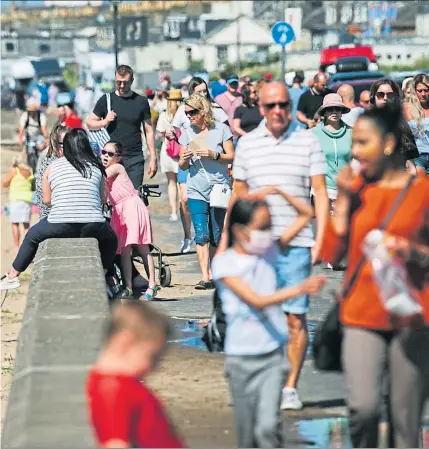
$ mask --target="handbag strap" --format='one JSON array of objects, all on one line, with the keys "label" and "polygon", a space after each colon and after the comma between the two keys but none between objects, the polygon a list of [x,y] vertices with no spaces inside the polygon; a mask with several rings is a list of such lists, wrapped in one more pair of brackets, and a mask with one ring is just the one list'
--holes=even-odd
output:
[{"label": "handbag strap", "polygon": [[[379,227],[380,230],[384,230],[386,228],[401,204],[406,195],[415,179],[415,176],[411,176],[406,185],[402,190],[387,213]],[[347,296],[354,285],[361,270],[366,260],[366,256],[364,254],[360,259],[353,273],[349,278],[347,282],[343,285],[341,296],[343,301]]]}]

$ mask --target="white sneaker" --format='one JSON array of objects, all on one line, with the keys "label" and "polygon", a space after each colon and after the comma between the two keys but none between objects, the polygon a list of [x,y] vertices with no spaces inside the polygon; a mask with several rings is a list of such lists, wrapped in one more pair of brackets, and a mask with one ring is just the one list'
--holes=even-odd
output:
[{"label": "white sneaker", "polygon": [[333,265],[329,263],[327,263],[326,266],[327,269],[333,270]]},{"label": "white sneaker", "polygon": [[176,214],[171,214],[169,218],[169,221],[172,222],[177,222],[178,220],[178,215]]},{"label": "white sneaker", "polygon": [[189,253],[191,249],[192,240],[190,239],[185,239],[182,242],[180,250],[181,253]]},{"label": "white sneaker", "polygon": [[8,275],[4,275],[1,279],[0,286],[0,291],[15,289],[19,288],[21,286],[20,281],[18,277],[13,278],[9,278]]},{"label": "white sneaker", "polygon": [[284,388],[282,392],[282,397],[281,410],[299,410],[303,408],[303,405],[299,398],[299,396],[296,389],[292,388]]}]

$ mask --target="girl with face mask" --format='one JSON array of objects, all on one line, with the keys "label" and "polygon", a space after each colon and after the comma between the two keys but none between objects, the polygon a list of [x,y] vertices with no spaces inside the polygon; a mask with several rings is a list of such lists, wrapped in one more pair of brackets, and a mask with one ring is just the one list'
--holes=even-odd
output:
[{"label": "girl with face mask", "polygon": [[[249,195],[236,201],[231,211],[228,230],[229,248],[215,257],[212,266],[212,273],[218,289],[227,323],[225,343],[226,363],[226,372],[233,400],[237,427],[238,447],[282,447],[282,422],[280,408],[282,392],[286,377],[286,357],[287,325],[281,305],[284,301],[301,294],[317,294],[325,282],[325,278],[321,276],[311,277],[299,285],[278,290],[275,268],[277,245],[286,246],[313,217],[313,209],[302,201],[292,197],[275,187],[269,187],[261,193]],[[277,242],[273,241],[271,229],[271,215],[264,199],[268,194],[281,195],[292,204],[298,213],[296,220]]]}]

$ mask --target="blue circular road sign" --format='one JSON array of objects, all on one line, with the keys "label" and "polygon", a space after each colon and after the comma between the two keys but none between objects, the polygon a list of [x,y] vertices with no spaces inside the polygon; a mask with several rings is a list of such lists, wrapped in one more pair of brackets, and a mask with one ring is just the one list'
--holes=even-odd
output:
[{"label": "blue circular road sign", "polygon": [[289,43],[295,40],[295,35],[292,27],[288,22],[279,21],[272,27],[271,32],[274,42],[282,46],[286,46]]}]

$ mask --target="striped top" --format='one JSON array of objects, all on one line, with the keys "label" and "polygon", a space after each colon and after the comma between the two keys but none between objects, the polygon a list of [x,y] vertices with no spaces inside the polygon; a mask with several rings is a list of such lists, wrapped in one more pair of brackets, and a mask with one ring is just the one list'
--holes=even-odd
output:
[{"label": "striped top", "polygon": [[97,167],[91,166],[91,177],[85,178],[67,161],[64,156],[51,163],[51,172],[48,180],[52,190],[51,207],[48,217],[49,223],[81,223],[104,222],[100,192],[100,188],[102,180],[102,173]]},{"label": "striped top", "polygon": [[[233,168],[233,178],[247,183],[250,192],[257,190],[269,185],[277,185],[293,196],[301,198],[310,204],[311,176],[327,174],[326,159],[318,140],[310,131],[299,128],[295,129],[293,124],[278,140],[269,132],[263,121],[256,129],[239,139],[236,150]],[[287,227],[291,225],[297,216],[297,212],[285,199],[278,195],[269,195],[266,200],[272,213],[273,232],[275,237],[279,238]],[[291,246],[310,247],[314,244],[314,236],[310,223],[290,242]]]}]

